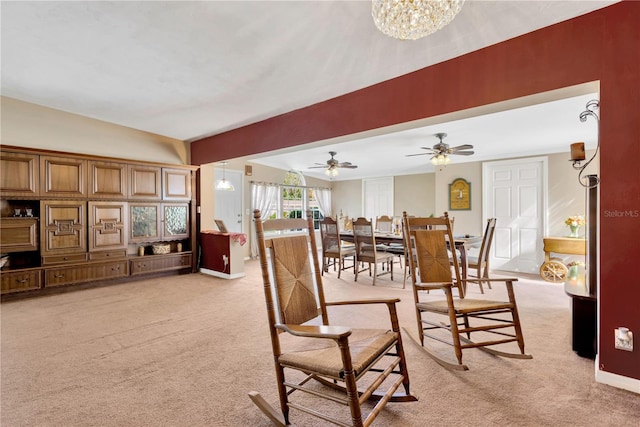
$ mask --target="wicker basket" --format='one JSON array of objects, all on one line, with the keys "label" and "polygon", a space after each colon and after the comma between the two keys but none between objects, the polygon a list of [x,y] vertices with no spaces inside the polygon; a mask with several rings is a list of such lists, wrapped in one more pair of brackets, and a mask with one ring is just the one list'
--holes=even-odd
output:
[{"label": "wicker basket", "polygon": [[161,254],[166,254],[170,253],[170,244],[156,244],[152,245],[152,253],[156,255]]}]

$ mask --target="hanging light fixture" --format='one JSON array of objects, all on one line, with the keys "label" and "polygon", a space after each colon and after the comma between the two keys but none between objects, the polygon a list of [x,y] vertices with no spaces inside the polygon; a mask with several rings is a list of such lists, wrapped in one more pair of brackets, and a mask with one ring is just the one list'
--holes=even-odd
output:
[{"label": "hanging light fixture", "polygon": [[404,40],[415,40],[433,33],[450,23],[462,8],[465,0],[372,0],[372,17],[377,28],[388,36]]},{"label": "hanging light fixture", "polygon": [[228,162],[224,161],[225,162],[221,162],[223,169],[223,175],[222,179],[217,182],[216,186],[216,190],[229,191],[235,191],[235,189],[233,185],[230,181],[226,180],[225,167],[226,166]]},{"label": "hanging light fixture", "polygon": [[441,154],[436,155],[431,158],[431,163],[436,166],[444,165],[448,165],[451,161],[451,159],[445,154],[441,153]]},{"label": "hanging light fixture", "polygon": [[333,177],[338,176],[339,172],[338,173],[338,169],[335,165],[331,165],[325,170],[325,174],[330,177]]}]

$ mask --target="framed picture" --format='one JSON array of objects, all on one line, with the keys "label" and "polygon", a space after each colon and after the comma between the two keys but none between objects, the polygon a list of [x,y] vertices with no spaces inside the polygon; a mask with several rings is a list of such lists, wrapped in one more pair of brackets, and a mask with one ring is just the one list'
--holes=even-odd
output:
[{"label": "framed picture", "polygon": [[471,210],[471,183],[462,178],[456,178],[449,186],[449,210]]}]

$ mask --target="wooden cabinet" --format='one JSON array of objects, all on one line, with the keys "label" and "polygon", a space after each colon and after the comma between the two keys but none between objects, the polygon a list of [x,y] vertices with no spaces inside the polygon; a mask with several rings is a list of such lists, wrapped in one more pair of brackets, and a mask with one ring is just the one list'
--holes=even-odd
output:
[{"label": "wooden cabinet", "polygon": [[89,189],[89,199],[125,199],[127,196],[127,165],[123,163],[96,161],[89,161],[89,174],[90,180]]},{"label": "wooden cabinet", "polygon": [[51,287],[89,282],[99,280],[104,280],[125,277],[129,276],[128,263],[129,261],[125,259],[115,261],[102,263],[90,263],[79,265],[62,266],[45,269],[45,287]]},{"label": "wooden cabinet", "polygon": [[160,200],[162,196],[161,183],[161,168],[147,165],[128,165],[129,189],[129,199]]},{"label": "wooden cabinet", "polygon": [[192,253],[179,253],[181,254],[157,255],[138,257],[131,260],[130,273],[132,275],[148,274],[150,273],[191,268],[192,262]]},{"label": "wooden cabinet", "polygon": [[162,176],[163,200],[187,201],[191,199],[191,171],[183,169],[163,168],[162,171]]},{"label": "wooden cabinet", "polygon": [[0,252],[4,253],[30,251],[34,251],[38,250],[38,244],[39,240],[38,231],[38,219],[34,218],[9,218],[0,219]]},{"label": "wooden cabinet", "polygon": [[1,294],[25,291],[29,290],[40,289],[42,282],[40,269],[25,269],[14,272],[2,272],[0,277],[1,285]]},{"label": "wooden cabinet", "polygon": [[5,197],[11,196],[18,197],[33,197],[39,195],[39,155],[2,151],[0,154],[0,196]]},{"label": "wooden cabinet", "polygon": [[86,198],[87,194],[87,160],[67,157],[40,156],[41,192],[41,196],[46,197]]},{"label": "wooden cabinet", "polygon": [[[82,201],[49,200],[41,202],[41,237],[40,241],[43,263],[77,261],[82,255],[86,260],[87,243],[86,202]],[[68,255],[75,255],[72,260]]]},{"label": "wooden cabinet", "polygon": [[[34,294],[44,294],[47,288],[157,273],[195,271],[195,210],[193,194],[196,166],[172,165],[2,145],[0,153],[0,252],[3,256],[2,278],[2,295],[29,291]],[[158,250],[152,255],[154,244],[169,246],[169,253]]]},{"label": "wooden cabinet", "polygon": [[123,250],[126,255],[127,235],[127,202],[95,201],[88,202],[89,220],[89,252]]}]

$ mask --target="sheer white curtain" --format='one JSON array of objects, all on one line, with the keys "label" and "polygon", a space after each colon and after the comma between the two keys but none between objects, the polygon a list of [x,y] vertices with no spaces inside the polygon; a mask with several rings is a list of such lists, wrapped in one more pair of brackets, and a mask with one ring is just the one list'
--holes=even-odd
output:
[{"label": "sheer white curtain", "polygon": [[331,208],[331,190],[324,188],[315,188],[314,191],[318,205],[320,211],[324,217],[328,217],[332,215]]},{"label": "sheer white curtain", "polygon": [[[253,210],[257,209],[261,212],[263,220],[266,219],[264,215],[268,214],[270,206],[274,203],[277,203],[279,195],[279,187],[277,184],[259,183],[251,183],[251,205]],[[251,225],[251,258],[258,258],[258,246],[257,237],[254,224]]]}]

